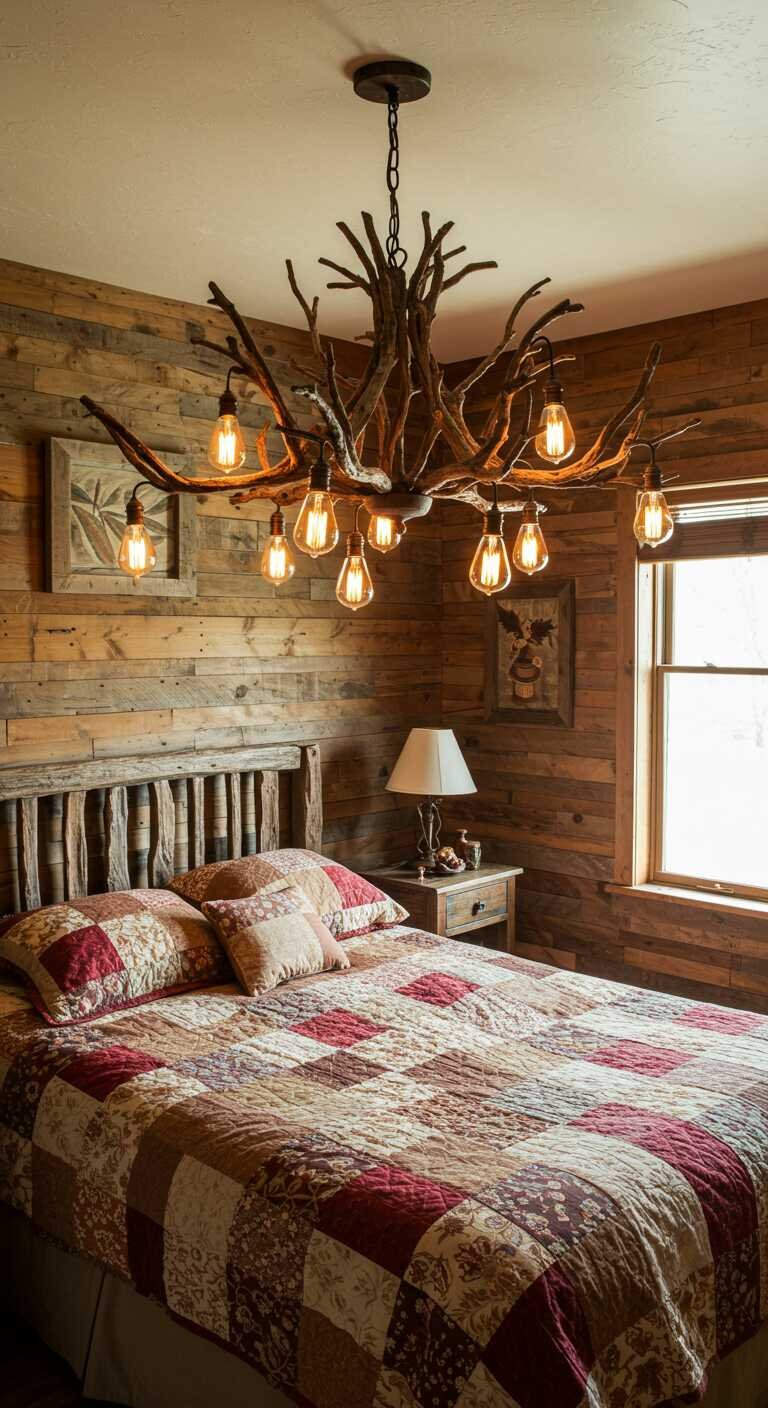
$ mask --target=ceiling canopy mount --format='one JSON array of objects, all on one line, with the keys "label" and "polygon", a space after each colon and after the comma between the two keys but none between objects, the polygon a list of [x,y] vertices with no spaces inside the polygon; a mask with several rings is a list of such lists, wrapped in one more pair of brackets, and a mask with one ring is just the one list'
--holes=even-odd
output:
[{"label": "ceiling canopy mount", "polygon": [[382,104],[388,103],[394,93],[400,104],[418,101],[428,96],[431,89],[432,76],[427,68],[408,60],[390,59],[361,65],[353,74],[354,91],[360,97],[368,101]]}]

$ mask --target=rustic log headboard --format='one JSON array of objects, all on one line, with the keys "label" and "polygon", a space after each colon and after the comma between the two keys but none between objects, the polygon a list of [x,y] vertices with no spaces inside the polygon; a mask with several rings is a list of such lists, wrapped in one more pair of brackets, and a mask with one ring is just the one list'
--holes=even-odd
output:
[{"label": "rustic log headboard", "polygon": [[288,834],[291,844],[319,851],[322,840],[322,794],[318,745],[271,746],[176,753],[153,757],[94,760],[76,764],[36,765],[0,770],[0,912],[25,910],[91,893],[135,887],[162,887],[173,876],[210,860],[233,859],[281,845],[280,773],[291,774]]}]

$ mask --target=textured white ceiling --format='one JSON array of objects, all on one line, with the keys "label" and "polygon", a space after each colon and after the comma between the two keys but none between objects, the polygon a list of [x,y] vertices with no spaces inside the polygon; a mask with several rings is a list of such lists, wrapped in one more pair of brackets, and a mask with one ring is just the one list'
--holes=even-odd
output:
[{"label": "textured white ceiling", "polygon": [[[768,4],[761,0],[408,0],[9,0],[0,10],[0,253],[6,257],[199,302],[212,276],[254,315],[296,325],[302,320],[284,280],[283,258],[292,255],[306,293],[325,289],[317,255],[347,258],[334,222],[368,208],[384,223],[385,112],[354,97],[349,78],[355,60],[396,52],[433,68],[431,98],[402,110],[402,202],[407,246],[416,246],[422,207],[438,221],[452,217],[473,258],[497,257],[500,271],[479,274],[446,295],[440,322],[442,352],[461,357],[488,342],[520,288],[548,272],[555,296],[582,298],[588,310],[568,323],[575,334],[768,295],[768,205],[765,179],[768,136]],[[324,329],[351,336],[367,326],[366,310],[349,293],[335,292],[321,299]]]}]

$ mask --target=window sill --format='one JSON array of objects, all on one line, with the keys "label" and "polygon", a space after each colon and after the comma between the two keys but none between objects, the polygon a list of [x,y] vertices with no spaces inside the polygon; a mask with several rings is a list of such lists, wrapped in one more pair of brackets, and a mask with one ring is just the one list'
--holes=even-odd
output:
[{"label": "window sill", "polygon": [[768,902],[752,898],[747,898],[649,883],[636,885],[624,885],[609,883],[604,887],[607,892],[628,899],[648,899],[724,913],[768,919]]}]

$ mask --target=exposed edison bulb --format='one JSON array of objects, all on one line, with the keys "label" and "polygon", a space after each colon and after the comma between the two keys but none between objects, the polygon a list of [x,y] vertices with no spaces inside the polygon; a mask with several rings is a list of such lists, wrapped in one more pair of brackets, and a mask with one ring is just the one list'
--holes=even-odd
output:
[{"label": "exposed edison bulb", "polygon": [[208,454],[209,463],[215,468],[227,473],[240,468],[245,461],[247,449],[240,425],[236,415],[231,413],[219,415],[210,439]]},{"label": "exposed edison bulb", "polygon": [[156,551],[151,538],[144,526],[144,513],[142,504],[135,489],[126,506],[126,526],[121,542],[117,559],[117,566],[136,582],[156,565]]},{"label": "exposed edison bulb", "polygon": [[406,527],[402,520],[384,514],[373,514],[368,523],[367,540],[371,547],[384,554],[388,553],[397,547],[406,531]]},{"label": "exposed edison bulb", "polygon": [[293,530],[293,541],[299,549],[314,558],[332,551],[338,542],[339,532],[331,497],[326,491],[310,489],[304,500]]},{"label": "exposed edison bulb", "polygon": [[285,536],[283,513],[277,509],[270,520],[270,534],[266,542],[261,559],[261,573],[265,580],[278,587],[291,579],[295,571],[295,563]]},{"label": "exposed edison bulb", "polygon": [[641,546],[655,547],[668,540],[674,531],[674,521],[663,491],[659,488],[646,488],[638,496],[636,513],[633,525],[634,536]]},{"label": "exposed edison bulb", "polygon": [[371,600],[374,594],[374,589],[364,554],[362,533],[355,531],[347,534],[347,549],[346,556],[338,577],[336,587],[336,597],[341,604],[353,610],[366,606]]},{"label": "exposed edison bulb", "polygon": [[488,596],[502,590],[510,583],[511,571],[507,552],[503,537],[500,533],[485,531],[480,539],[470,567],[469,576],[470,583],[477,589]]},{"label": "exposed edison bulb", "polygon": [[513,550],[512,560],[516,568],[529,576],[546,567],[549,559],[548,549],[539,523],[538,506],[533,502],[528,502],[524,508],[522,522],[517,535]]},{"label": "exposed edison bulb", "polygon": [[565,406],[561,400],[552,400],[545,403],[541,413],[538,432],[535,438],[535,448],[539,457],[556,464],[569,457],[575,448],[575,435]]}]

